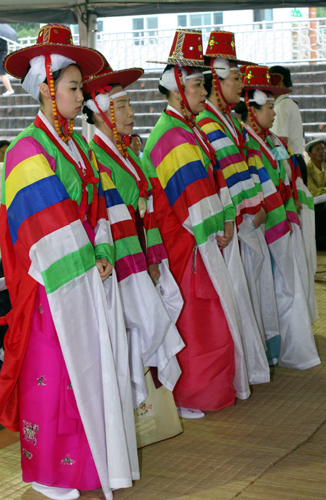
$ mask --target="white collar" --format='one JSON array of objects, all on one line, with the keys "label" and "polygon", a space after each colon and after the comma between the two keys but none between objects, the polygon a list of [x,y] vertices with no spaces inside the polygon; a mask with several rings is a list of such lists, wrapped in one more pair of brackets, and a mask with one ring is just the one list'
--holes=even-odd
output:
[{"label": "white collar", "polygon": [[178,115],[182,118],[184,119],[183,115],[180,112],[170,105],[168,105],[166,109],[172,111]]},{"label": "white collar", "polygon": [[86,167],[83,160],[73,139],[70,139],[67,144],[62,140],[57,132],[45,116],[43,112],[39,109],[38,115],[44,124],[61,145],[66,152],[72,159],[82,170],[85,174],[86,170]]},{"label": "white collar", "polygon": [[117,147],[116,144],[113,143],[110,138],[106,136],[103,132],[96,127],[95,128],[95,135],[99,136],[102,141],[121,159],[125,165],[133,174],[136,178],[137,180],[141,180],[140,179],[134,167],[128,159],[123,157]]},{"label": "white collar", "polygon": [[206,100],[206,104],[213,109],[227,128],[232,136],[235,143],[235,145],[239,147],[239,142],[237,132],[235,127],[231,119],[212,104],[210,100]]}]

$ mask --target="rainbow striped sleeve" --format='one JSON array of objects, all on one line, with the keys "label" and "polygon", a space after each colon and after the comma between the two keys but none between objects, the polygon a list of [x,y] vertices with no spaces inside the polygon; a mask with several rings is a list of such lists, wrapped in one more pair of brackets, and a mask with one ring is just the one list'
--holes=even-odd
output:
[{"label": "rainbow striped sleeve", "polygon": [[167,258],[167,254],[161,236],[158,226],[154,208],[153,196],[151,190],[151,184],[146,172],[143,168],[141,160],[137,157],[135,155],[129,147],[128,151],[130,155],[137,164],[144,174],[147,180],[149,187],[148,192],[147,208],[143,220],[143,224],[146,234],[147,264],[150,265],[161,261],[162,260]]},{"label": "rainbow striped sleeve", "polygon": [[266,156],[261,153],[260,145],[252,135],[249,132],[246,137],[249,150],[248,156],[249,155],[248,161],[254,164],[261,184],[264,201],[264,206],[267,216],[265,227],[265,237],[268,244],[272,243],[290,231],[290,227],[287,220],[287,216],[281,195],[277,188],[278,184],[277,178],[278,174],[269,162]]},{"label": "rainbow striped sleeve", "polygon": [[[215,154],[217,159],[216,164],[214,170],[214,174],[216,182],[217,193],[220,199],[223,206],[224,212],[224,220],[231,220],[235,221],[236,216],[236,212],[235,207],[231,198],[230,192],[224,177],[221,164],[216,153]],[[209,118],[205,118],[198,122],[198,126],[204,131],[208,138],[211,143],[222,140],[223,142],[223,138],[220,133],[221,131],[216,128],[214,123]]]},{"label": "rainbow striped sleeve", "polygon": [[[272,173],[271,178],[278,189],[282,197],[283,203],[284,204],[288,221],[295,224],[300,225],[298,217],[297,210],[295,206],[294,199],[292,194],[292,190],[286,171],[283,160],[277,162],[278,164],[278,169],[272,168],[273,172]],[[273,149],[274,145],[270,138],[267,136],[267,142],[271,149]],[[265,156],[263,153],[263,157]]]},{"label": "rainbow striped sleeve", "polygon": [[209,235],[218,231],[224,231],[224,223],[223,208],[216,194],[215,188],[205,168],[205,162],[202,151],[197,143],[194,133],[190,130],[186,130],[180,126],[175,126],[174,121],[163,113],[162,118],[170,127],[163,133],[159,126],[152,133],[151,140],[145,148],[143,164],[149,173],[156,169],[156,175],[174,212],[183,226],[194,235],[198,244],[205,243]]},{"label": "rainbow striped sleeve", "polygon": [[[7,152],[4,177],[4,189],[1,197],[6,207],[7,220],[12,242],[16,251],[26,260],[26,251],[31,262],[41,273],[47,293],[51,293],[95,266],[95,255],[93,246],[90,242],[79,219],[78,213],[66,190],[60,180],[54,172],[55,168],[54,157],[50,157],[41,144],[32,137],[21,135],[14,141]],[[60,244],[64,240],[65,245]]]},{"label": "rainbow striped sleeve", "polygon": [[117,189],[112,180],[110,167],[109,168],[99,161],[99,157],[103,160],[104,153],[98,146],[93,143],[92,146],[96,156],[100,174],[100,183],[108,213],[112,235],[112,241],[114,249],[114,259],[118,282],[133,274],[147,270],[147,266],[145,256],[141,248],[134,222],[127,207],[124,203]]},{"label": "rainbow striped sleeve", "polygon": [[216,156],[220,164],[234,206],[236,211],[236,223],[238,227],[241,223],[245,213],[254,214],[260,210],[261,204],[261,198],[252,179],[247,163],[235,143],[231,135],[210,111],[204,110],[199,116],[198,121],[199,125],[207,135],[215,151]]}]

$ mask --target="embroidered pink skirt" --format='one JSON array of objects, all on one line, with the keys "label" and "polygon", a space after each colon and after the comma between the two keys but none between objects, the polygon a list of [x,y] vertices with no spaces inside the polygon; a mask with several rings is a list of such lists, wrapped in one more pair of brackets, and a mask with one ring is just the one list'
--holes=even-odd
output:
[{"label": "embroidered pink skirt", "polygon": [[177,406],[210,411],[214,411],[233,404],[235,400],[235,390],[233,386],[233,381],[235,372],[234,351],[234,343],[218,296],[212,284],[199,252],[198,250],[196,258],[196,273],[192,272],[192,255],[189,260],[181,281],[179,285],[184,299],[184,306],[178,321],[177,326],[186,346],[177,356],[182,372],[173,393]]},{"label": "embroidered pink skirt", "polygon": [[[44,485],[85,490],[97,489],[101,487],[99,479],[81,420],[53,321],[44,287],[39,285],[35,306],[30,338],[19,381],[20,423],[23,481],[28,482],[35,481]],[[71,331],[71,334],[76,336],[76,344],[78,341],[78,332]]]}]

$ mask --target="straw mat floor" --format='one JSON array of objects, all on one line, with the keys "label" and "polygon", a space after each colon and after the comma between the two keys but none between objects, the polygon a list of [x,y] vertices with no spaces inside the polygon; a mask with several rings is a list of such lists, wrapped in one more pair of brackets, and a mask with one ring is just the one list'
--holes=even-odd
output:
[{"label": "straw mat floor", "polygon": [[[278,368],[272,369],[272,383],[253,387],[252,397],[244,403],[240,401],[234,406],[215,413],[208,413],[204,419],[193,421],[183,421],[184,433],[175,438],[140,450],[141,479],[131,489],[115,491],[114,500],[230,500],[236,498],[240,500],[303,500],[326,499],[326,300],[326,283],[316,281],[316,289],[320,318],[314,328],[318,349],[323,361],[321,365],[303,372]],[[43,496],[35,492],[21,480],[19,442],[0,449],[0,500],[44,500]],[[101,490],[82,493],[81,498],[92,500],[105,500]]]}]

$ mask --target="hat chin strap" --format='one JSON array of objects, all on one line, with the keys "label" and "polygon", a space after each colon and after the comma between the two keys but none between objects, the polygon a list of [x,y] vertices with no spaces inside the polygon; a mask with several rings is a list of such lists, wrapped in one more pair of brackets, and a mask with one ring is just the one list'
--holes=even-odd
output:
[{"label": "hat chin strap", "polygon": [[[218,105],[223,113],[229,115],[230,115],[231,112],[234,106],[234,104],[228,102],[223,93],[220,81],[218,78],[214,68],[213,69],[214,60],[212,57],[210,62],[211,66],[211,70],[213,79],[213,83],[216,97],[217,99]],[[221,101],[221,96],[226,105],[224,107]]]},{"label": "hat chin strap", "polygon": [[[59,112],[57,108],[55,97],[55,87],[53,78],[52,67],[51,55],[46,53],[45,58],[45,68],[49,90],[52,102],[52,108],[54,119],[55,124],[55,128],[61,140],[65,142],[71,139],[73,131],[74,119],[70,120],[70,124],[68,129],[68,120],[62,116]],[[64,134],[62,133],[61,126],[63,127]]]},{"label": "hat chin strap", "polygon": [[[184,92],[185,86],[183,82],[183,79],[181,70],[178,66],[174,66],[174,73],[179,92],[181,96],[180,104],[182,111],[183,115],[187,122],[191,127],[194,127],[196,123],[195,119],[195,115],[192,111],[186,97]],[[190,119],[188,116],[186,112],[185,107],[186,107],[191,114]]]},{"label": "hat chin strap", "polygon": [[110,101],[110,108],[111,123],[106,115],[102,110],[97,102],[96,97],[96,91],[99,93],[104,94],[111,91],[112,86],[108,85],[107,86],[94,90],[90,92],[92,98],[99,112],[107,126],[113,131],[114,136],[117,147],[120,153],[124,158],[128,158],[129,155],[127,149],[127,145],[129,145],[130,141],[128,136],[123,136],[121,142],[119,139],[118,133],[115,121],[114,106],[113,101],[109,95]]},{"label": "hat chin strap", "polygon": [[[244,99],[244,101],[246,105],[252,125],[256,133],[264,140],[270,135],[270,131],[269,129],[265,129],[260,126],[253,112],[252,112],[249,100],[249,95],[248,91],[246,91]],[[259,132],[259,128],[261,129]]]}]

